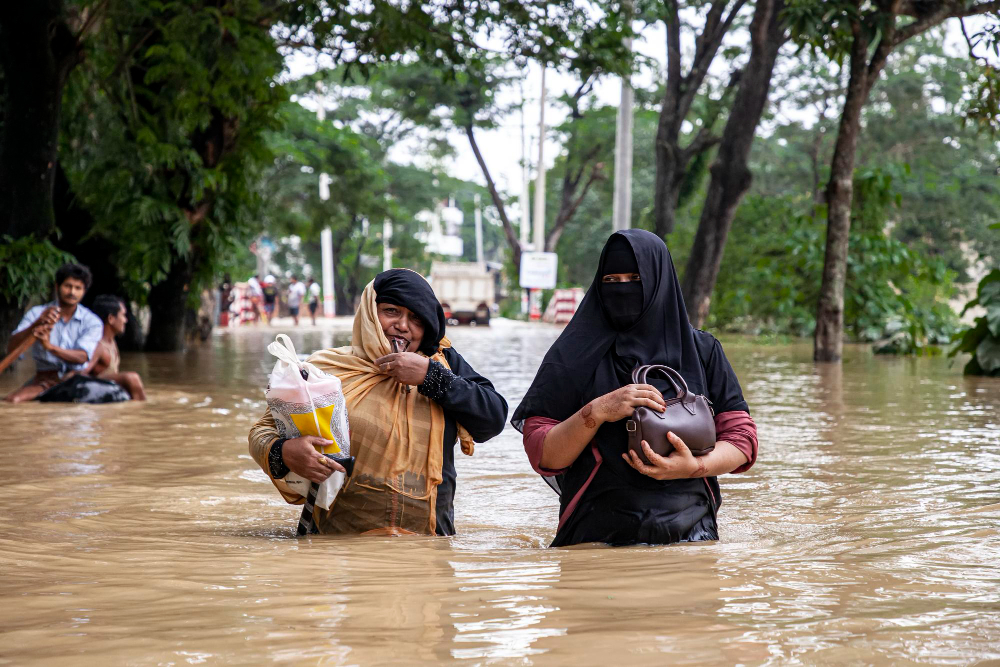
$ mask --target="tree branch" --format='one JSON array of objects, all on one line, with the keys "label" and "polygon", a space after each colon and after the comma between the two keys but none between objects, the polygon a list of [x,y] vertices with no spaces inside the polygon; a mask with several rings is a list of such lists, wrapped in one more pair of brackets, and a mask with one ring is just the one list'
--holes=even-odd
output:
[{"label": "tree branch", "polygon": [[[682,118],[686,116],[704,80],[722,42],[739,12],[745,4],[747,0],[737,0],[726,18],[715,29],[713,33],[709,35],[707,28],[702,33],[703,40],[702,48],[697,51],[690,71],[684,78],[683,94],[679,108],[678,113]],[[715,10],[720,3],[716,2],[710,12]]]},{"label": "tree branch", "polygon": [[916,9],[912,1],[903,3],[899,11],[900,14],[919,16],[916,20],[900,28],[896,32],[892,45],[894,47],[917,35],[922,33],[950,18],[960,18],[1000,11],[1000,0],[994,0],[987,2],[983,2],[966,7],[964,2],[943,2],[935,11],[922,16]]},{"label": "tree branch", "polygon": [[471,122],[464,126],[465,133],[486,181],[488,190],[501,221],[507,241],[512,250],[515,267],[519,270],[522,248],[506,213],[505,205],[498,192],[475,138]]},{"label": "tree branch", "polygon": [[553,252],[566,226],[577,210],[591,187],[594,183],[605,178],[603,171],[603,163],[597,163],[592,168],[589,177],[578,194],[575,198],[567,198],[564,191],[563,204],[560,208],[560,212],[552,229],[547,236],[545,246],[546,252]]},{"label": "tree branch", "polygon": [[880,3],[889,16],[887,25],[879,41],[868,65],[868,70],[866,82],[866,88],[869,93],[895,45],[896,28],[896,19],[903,0],[890,0]]},{"label": "tree branch", "polygon": [[695,137],[687,147],[683,149],[685,163],[693,157],[721,142],[721,137],[712,133],[708,126],[702,126],[699,130]]},{"label": "tree branch", "polygon": [[681,47],[679,5],[677,0],[668,0],[672,13],[671,21],[667,25],[667,96],[676,102],[680,98],[682,82],[684,78],[681,71]]}]

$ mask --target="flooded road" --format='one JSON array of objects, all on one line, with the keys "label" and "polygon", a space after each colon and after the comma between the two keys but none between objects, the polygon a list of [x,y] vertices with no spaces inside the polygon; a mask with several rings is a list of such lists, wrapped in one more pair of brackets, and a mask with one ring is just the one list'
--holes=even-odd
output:
[{"label": "flooded road", "polygon": [[[816,367],[808,344],[764,346],[740,339],[723,339],[760,429],[761,457],[750,473],[722,478],[721,542],[663,547],[546,549],[557,522],[557,497],[530,468],[512,427],[468,458],[457,453],[456,538],[293,538],[299,508],[286,505],[248,455],[246,433],[264,409],[262,390],[273,361],[263,349],[278,329],[222,333],[181,355],[124,355],[121,368],[144,374],[149,402],[103,406],[0,405],[0,665],[379,664],[459,663],[536,665],[645,664],[969,664],[1000,659],[1000,379],[965,379],[946,359],[875,359],[863,348],[849,348],[843,367]],[[450,328],[456,348],[516,406],[558,329],[499,321],[491,329]],[[347,342],[349,332],[312,329],[290,334],[300,352]],[[31,372],[24,362],[16,374],[0,377],[0,392],[6,393]]]}]

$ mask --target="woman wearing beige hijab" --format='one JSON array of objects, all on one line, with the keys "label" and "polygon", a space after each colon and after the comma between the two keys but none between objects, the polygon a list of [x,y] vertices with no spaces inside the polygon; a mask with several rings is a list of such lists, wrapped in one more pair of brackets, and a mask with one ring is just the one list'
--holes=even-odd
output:
[{"label": "woman wearing beige hijab", "polygon": [[[463,453],[473,455],[474,441],[485,442],[503,430],[508,406],[489,380],[475,372],[445,337],[445,316],[429,284],[418,273],[405,269],[393,269],[380,274],[364,290],[354,324],[351,346],[315,352],[307,361],[342,380],[350,424],[351,453],[357,457],[354,471],[328,512],[317,506],[314,522],[321,533],[454,534],[454,496],[456,484],[454,446],[460,439]],[[330,443],[314,436],[283,440],[268,410],[249,433],[250,453],[272,480],[280,480],[291,471],[319,483],[341,467],[317,451],[315,446]]]}]

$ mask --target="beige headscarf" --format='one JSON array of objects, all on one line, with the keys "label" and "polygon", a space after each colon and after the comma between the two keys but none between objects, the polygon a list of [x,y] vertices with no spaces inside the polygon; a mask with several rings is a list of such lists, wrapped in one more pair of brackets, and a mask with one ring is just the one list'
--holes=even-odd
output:
[{"label": "beige headscarf", "polygon": [[[356,456],[355,470],[329,511],[316,507],[316,523],[322,533],[434,533],[436,528],[435,509],[437,488],[442,480],[444,413],[440,405],[415,391],[406,391],[406,387],[380,371],[374,360],[390,353],[390,346],[378,320],[374,281],[366,286],[354,322],[351,346],[316,352],[307,360],[318,368],[341,379],[347,404],[352,455]],[[474,442],[466,429],[458,424],[458,433],[463,453],[473,455]],[[445,336],[431,359],[449,367],[442,350],[452,345]]]}]

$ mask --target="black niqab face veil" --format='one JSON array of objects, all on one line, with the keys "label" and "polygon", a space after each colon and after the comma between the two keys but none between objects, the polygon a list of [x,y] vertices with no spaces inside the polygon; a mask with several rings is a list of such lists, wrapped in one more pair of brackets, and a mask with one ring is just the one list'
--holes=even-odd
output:
[{"label": "black niqab face veil", "polygon": [[415,313],[424,323],[424,332],[419,351],[430,357],[437,351],[440,341],[444,337],[446,321],[442,307],[429,283],[419,274],[411,270],[399,268],[385,271],[377,275],[373,285],[376,295],[376,303],[380,304],[384,303],[404,307]]},{"label": "black niqab face veil", "polygon": [[632,247],[624,237],[615,235],[611,237],[606,246],[603,259],[598,271],[598,290],[602,309],[612,327],[618,331],[623,331],[632,327],[639,319],[644,309],[644,302],[641,282],[634,281],[622,282],[603,282],[603,277],[612,274],[636,274],[640,272]]},{"label": "black niqab face veil", "polygon": [[[681,372],[693,392],[705,394],[705,374],[695,343],[693,330],[688,319],[678,279],[667,247],[659,237],[643,230],[632,229],[614,233],[605,245],[595,278],[572,320],[547,353],[531,386],[512,417],[512,424],[521,431],[527,417],[538,416],[564,421],[592,399],[617,389],[623,384],[615,365],[665,364]],[[602,283],[603,274],[639,272],[641,283]],[[637,271],[627,271],[627,256],[621,252],[630,249]]]}]

